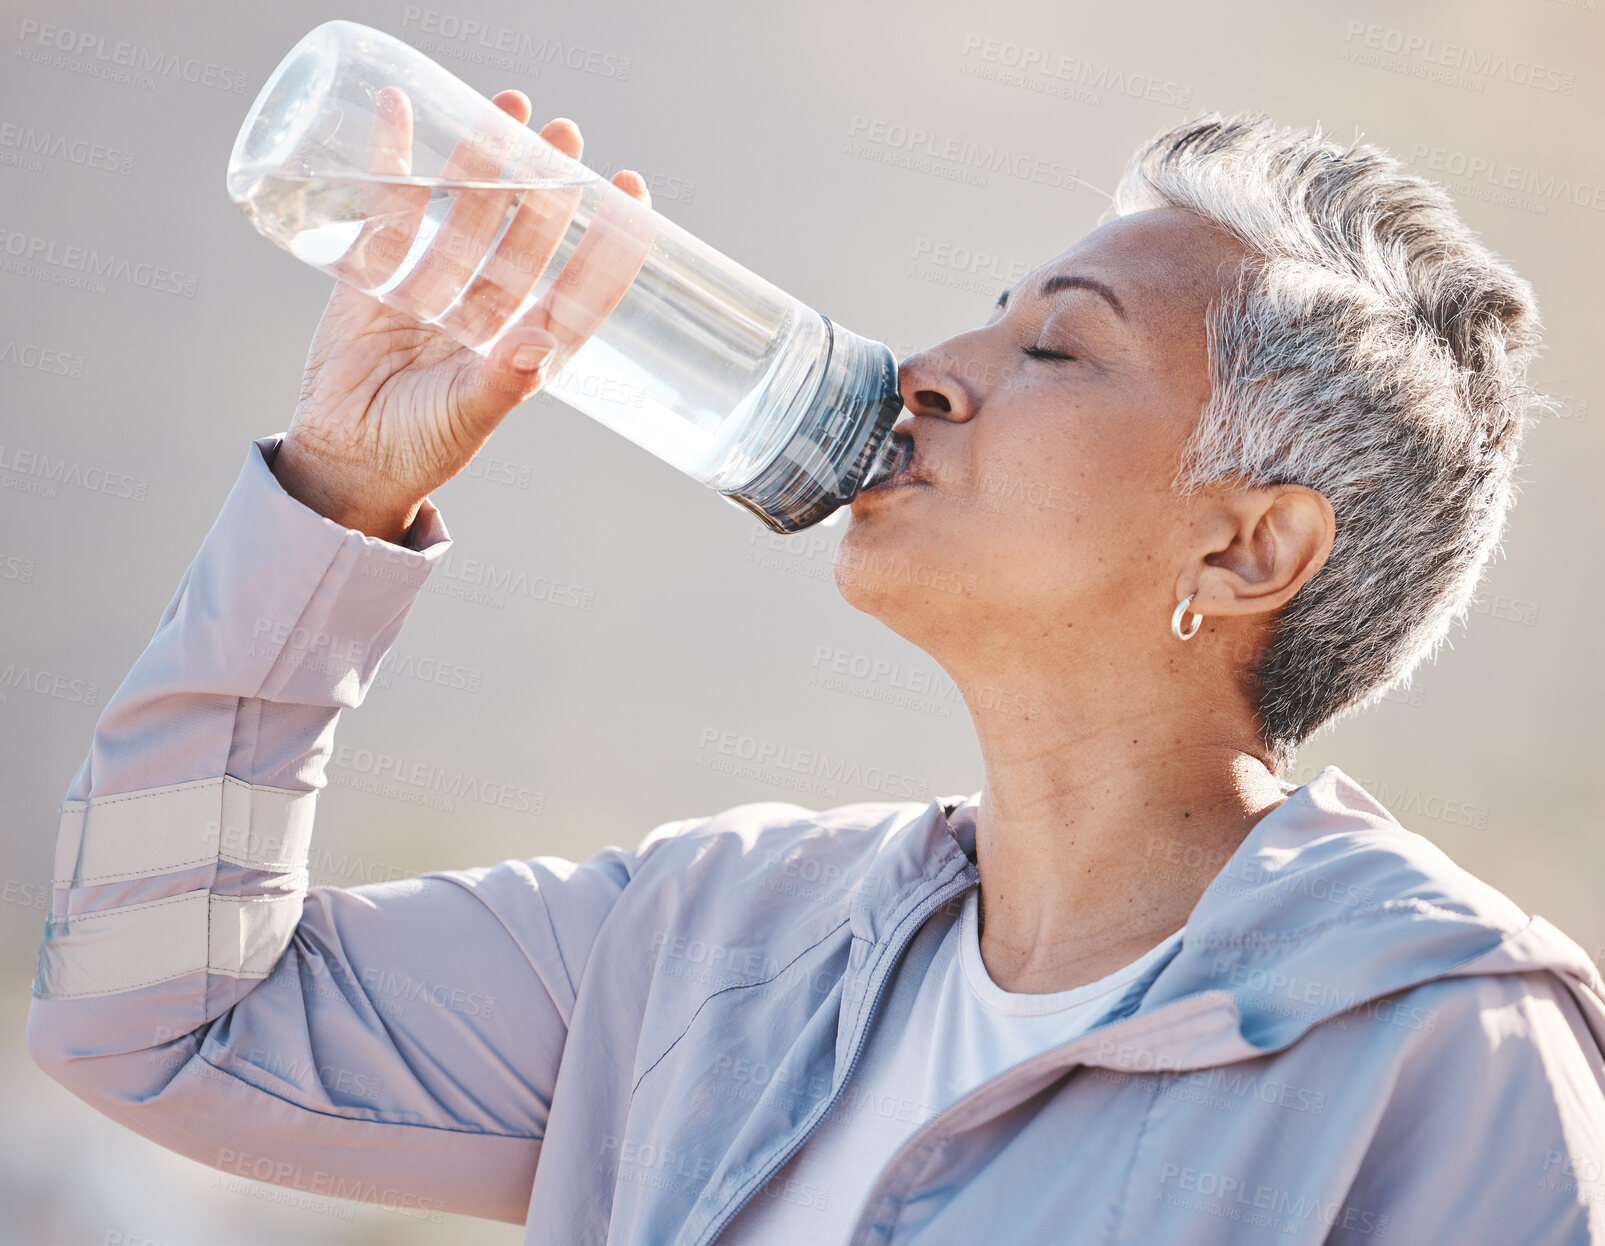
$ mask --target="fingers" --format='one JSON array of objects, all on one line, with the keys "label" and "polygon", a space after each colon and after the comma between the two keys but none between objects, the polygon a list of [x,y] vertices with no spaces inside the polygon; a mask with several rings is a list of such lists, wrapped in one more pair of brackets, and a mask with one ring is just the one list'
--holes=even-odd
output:
[{"label": "fingers", "polygon": [[557,369],[581,347],[619,303],[644,264],[656,234],[656,218],[642,199],[628,194],[603,192],[593,219],[568,261],[536,304],[524,316],[520,324],[549,330],[561,343],[554,355]]},{"label": "fingers", "polygon": [[557,148],[572,159],[579,160],[583,153],[583,138],[576,123],[565,117],[559,117],[549,122],[539,132],[542,138]]},{"label": "fingers", "polygon": [[558,345],[556,336],[543,330],[517,328],[508,332],[495,346],[481,364],[472,367],[462,391],[460,410],[465,419],[476,426],[487,420],[497,421],[515,406],[533,396],[554,371],[551,361]]},{"label": "fingers", "polygon": [[399,87],[385,87],[378,92],[375,102],[375,128],[370,163],[370,172],[404,175],[410,171],[412,125],[412,111],[410,99]]},{"label": "fingers", "polygon": [[453,203],[438,226],[423,256],[394,291],[420,320],[432,321],[446,311],[458,298],[480,264],[505,219],[515,191],[498,186],[506,156],[501,141],[481,138],[478,146],[471,137],[457,143],[441,174],[444,181],[480,184],[447,188]]},{"label": "fingers", "polygon": [[544,366],[559,345],[556,335],[541,329],[521,327],[509,331],[485,357],[486,385],[513,389],[513,404],[526,397],[530,388],[537,387],[537,381],[551,371]]},{"label": "fingers", "polygon": [[[584,190],[550,149],[578,162],[584,150],[583,135],[572,119],[559,116],[542,127],[539,135],[550,147],[513,156],[514,172],[507,169],[508,144],[499,136],[459,142],[441,173],[451,205],[430,236],[427,248],[392,293],[418,320],[437,321],[450,310],[453,334],[471,343],[493,339],[529,296],[563,242]],[[503,338],[487,365],[490,372],[525,381],[566,361],[611,313],[640,272],[656,232],[646,183],[638,172],[628,169],[615,174],[598,202],[595,217],[542,299]],[[411,177],[413,124],[410,100],[399,88],[385,88],[376,100],[371,174],[382,180],[361,187],[365,224],[348,254],[351,281],[372,290],[389,280],[412,251],[419,229],[431,227],[426,215],[432,187],[397,185],[390,179]],[[491,101],[518,124],[527,125],[532,106],[523,92],[509,88]],[[513,358],[520,346],[549,345],[548,361]],[[504,177],[536,184],[504,185]]]},{"label": "fingers", "polygon": [[511,116],[522,125],[527,124],[532,114],[532,106],[527,96],[519,90],[509,89],[501,92],[492,98],[493,103]]},{"label": "fingers", "polygon": [[[397,294],[411,301],[421,319],[434,320],[452,308],[455,335],[474,346],[495,336],[532,290],[560,244],[580,197],[578,190],[515,189],[484,185],[454,190],[454,202],[416,268],[397,288]],[[499,141],[481,151],[466,139],[454,151],[444,176],[448,179],[494,183],[506,175],[507,152]],[[572,159],[584,146],[577,126],[568,118],[558,118],[543,128],[542,137]],[[560,173],[553,160],[515,150],[511,156],[518,177],[538,178]],[[528,100],[520,91],[501,92],[494,102],[515,118],[528,115]],[[510,222],[506,219],[516,197],[519,206]],[[486,255],[499,232],[502,236],[493,253]]]},{"label": "fingers", "polygon": [[[529,395],[574,349],[608,315],[631,284],[650,245],[650,236],[637,225],[623,240],[615,236],[612,256],[597,256],[598,241],[583,241],[556,281],[563,284],[565,274],[575,288],[587,262],[593,266],[592,283],[596,282],[596,271],[602,271],[610,287],[590,290],[590,316],[576,315],[576,306],[587,300],[559,292],[563,314],[555,321],[547,308],[532,308],[519,325],[508,330],[487,358],[483,384],[503,395],[511,392],[519,402]],[[610,180],[614,186],[649,208],[651,196],[640,173],[623,169]],[[600,213],[590,232],[595,233],[605,214]],[[569,349],[560,353],[557,348],[567,342]],[[535,327],[545,322],[549,328]]]},{"label": "fingers", "polygon": [[[357,197],[359,214],[363,222],[354,241],[341,259],[331,266],[338,275],[363,289],[374,289],[388,280],[407,254],[427,208],[428,189],[380,180],[361,184]],[[410,176],[413,118],[410,98],[397,87],[385,87],[376,96],[373,137],[368,170],[377,180]]]},{"label": "fingers", "polygon": [[[454,311],[457,336],[476,345],[495,338],[533,290],[559,248],[582,198],[580,187],[562,184],[551,188],[530,187],[520,190],[514,215]],[[556,118],[540,130],[541,138],[571,160],[577,160],[584,147],[578,126],[569,118]],[[571,171],[555,167],[555,161],[531,160],[522,164],[536,176],[563,175]]]},{"label": "fingers", "polygon": [[651,197],[644,178],[633,170],[621,170],[610,179],[614,185],[642,203],[650,207]]},{"label": "fingers", "polygon": [[[460,303],[458,335],[476,345],[494,338],[524,303],[562,243],[573,216],[581,201],[582,189],[574,184],[551,187],[526,187],[518,192],[517,209]],[[570,122],[554,131],[551,123],[542,132],[543,140],[551,132],[576,152],[580,147],[577,128]],[[534,172],[562,172],[537,166]]]}]

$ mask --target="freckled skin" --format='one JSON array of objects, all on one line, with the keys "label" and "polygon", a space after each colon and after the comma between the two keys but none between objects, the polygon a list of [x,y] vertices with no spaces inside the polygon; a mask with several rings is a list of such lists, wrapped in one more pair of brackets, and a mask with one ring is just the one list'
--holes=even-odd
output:
[{"label": "freckled skin", "polygon": [[[902,362],[901,386],[922,463],[935,480],[934,491],[860,495],[843,541],[843,554],[898,554],[974,578],[976,593],[962,598],[972,640],[995,634],[1001,622],[1016,639],[1028,619],[1043,638],[1078,620],[1107,620],[1133,593],[1145,590],[1161,610],[1176,604],[1153,571],[1189,521],[1168,488],[1183,446],[1209,393],[1203,318],[1209,300],[1219,289],[1218,267],[1236,268],[1243,249],[1189,213],[1168,210],[1129,217],[1103,226],[1017,284],[1010,307],[989,313],[984,324]],[[874,572],[883,559],[843,557],[837,564],[837,584],[846,599],[921,645],[958,623],[939,589],[924,594]],[[1058,270],[1093,275],[1115,289],[1129,314],[1123,322],[1091,291],[1066,291],[1039,305],[1027,294],[1041,276]],[[1028,358],[1019,348],[1037,343],[1081,356],[1077,362]]]}]

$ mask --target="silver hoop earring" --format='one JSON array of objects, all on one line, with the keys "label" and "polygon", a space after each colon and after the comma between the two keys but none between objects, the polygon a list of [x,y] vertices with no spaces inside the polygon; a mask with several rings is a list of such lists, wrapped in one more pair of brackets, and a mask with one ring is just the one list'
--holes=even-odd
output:
[{"label": "silver hoop earring", "polygon": [[1195,614],[1190,628],[1184,633],[1182,629],[1182,621],[1193,598],[1191,593],[1178,604],[1173,614],[1171,622],[1171,630],[1177,639],[1184,642],[1192,638],[1198,630],[1202,621],[1202,615]]}]

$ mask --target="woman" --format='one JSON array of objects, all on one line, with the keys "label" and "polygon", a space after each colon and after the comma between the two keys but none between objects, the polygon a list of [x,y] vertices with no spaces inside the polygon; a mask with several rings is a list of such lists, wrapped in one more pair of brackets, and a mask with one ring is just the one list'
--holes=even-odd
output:
[{"label": "woman", "polygon": [[[147,1136],[231,1173],[438,1216],[444,1209],[526,1223],[529,1242],[1584,1242],[1605,1240],[1605,995],[1576,943],[1451,862],[1333,767],[1299,789],[1280,779],[1300,741],[1405,678],[1462,613],[1501,529],[1529,396],[1522,377],[1539,325],[1529,288],[1460,226],[1443,194],[1380,152],[1245,118],[1207,117],[1159,135],[1135,155],[1108,222],[1009,290],[985,324],[902,363],[910,470],[856,498],[835,569],[842,594],[938,659],[967,695],[985,762],[985,787],[969,798],[811,810],[771,801],[659,826],[634,849],[604,848],[583,864],[547,857],[351,890],[304,886],[313,804],[339,709],[357,705],[449,536],[427,495],[461,469],[572,340],[557,321],[509,335],[486,362],[341,285],[330,300],[290,432],[259,440],[147,650],[105,712],[64,807],[29,1037],[34,1059],[77,1094]],[[932,593],[908,566],[972,577],[974,595]],[[579,131],[561,119],[541,133],[579,157]],[[527,122],[529,102],[509,91],[497,103]]]}]

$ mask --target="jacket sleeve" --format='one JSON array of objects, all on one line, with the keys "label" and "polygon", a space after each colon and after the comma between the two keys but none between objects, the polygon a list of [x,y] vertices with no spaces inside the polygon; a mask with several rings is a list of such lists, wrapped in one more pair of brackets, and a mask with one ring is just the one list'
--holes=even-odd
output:
[{"label": "jacket sleeve", "polygon": [[1548,970],[1446,979],[1428,986],[1432,1033],[1401,1061],[1395,1086],[1327,1243],[1348,1246],[1380,1241],[1465,1246],[1597,1246],[1605,1242],[1605,1070],[1601,1050],[1564,982]]},{"label": "jacket sleeve", "polygon": [[449,1211],[523,1223],[577,983],[594,935],[629,876],[631,857],[610,847],[581,864],[549,856],[368,886],[307,888],[314,807],[340,709],[358,706],[432,569],[451,543],[438,511],[426,500],[405,548],[344,528],[289,497],[269,470],[281,437],[259,439],[146,648],[99,717],[90,749],[60,806],[51,899],[28,1019],[29,1053],[44,1070],[103,1113],[167,1147],[233,1174],[429,1215]]}]

